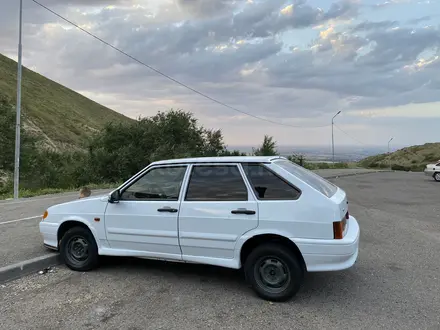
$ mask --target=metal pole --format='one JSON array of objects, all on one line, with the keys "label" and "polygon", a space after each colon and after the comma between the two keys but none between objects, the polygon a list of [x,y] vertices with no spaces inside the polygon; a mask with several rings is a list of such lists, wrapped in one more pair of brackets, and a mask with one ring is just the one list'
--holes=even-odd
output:
[{"label": "metal pole", "polygon": [[333,117],[332,120],[332,162],[334,165],[335,160],[334,157],[334,126]]},{"label": "metal pole", "polygon": [[[393,139],[393,136],[388,142],[388,157],[390,154],[390,143]],[[389,166],[391,170],[391,159],[389,159]]]},{"label": "metal pole", "polygon": [[335,163],[334,148],[334,118],[342,112],[340,111],[338,111],[332,118],[332,161],[333,165]]},{"label": "metal pole", "polygon": [[23,4],[23,0],[20,0],[19,9],[19,32],[18,55],[17,83],[17,89],[16,112],[16,124],[15,147],[15,153],[14,176],[14,199],[18,199],[19,195],[19,172],[20,150],[20,140],[21,118],[21,91],[22,69],[22,24]]}]

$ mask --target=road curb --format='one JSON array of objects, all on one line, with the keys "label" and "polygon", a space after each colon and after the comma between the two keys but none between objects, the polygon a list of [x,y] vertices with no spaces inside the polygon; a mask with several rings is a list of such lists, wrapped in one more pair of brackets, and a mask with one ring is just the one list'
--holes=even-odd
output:
[{"label": "road curb", "polygon": [[53,253],[14,264],[4,267],[0,268],[0,284],[8,282],[36,272],[48,267],[57,265],[61,263],[61,259],[59,253]]}]

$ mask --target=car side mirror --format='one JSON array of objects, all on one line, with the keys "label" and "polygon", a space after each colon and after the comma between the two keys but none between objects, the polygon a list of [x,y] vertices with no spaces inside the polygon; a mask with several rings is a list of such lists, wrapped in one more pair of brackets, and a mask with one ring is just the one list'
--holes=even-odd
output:
[{"label": "car side mirror", "polygon": [[118,190],[116,190],[112,192],[109,196],[108,202],[111,203],[118,203],[120,198],[120,191]]}]

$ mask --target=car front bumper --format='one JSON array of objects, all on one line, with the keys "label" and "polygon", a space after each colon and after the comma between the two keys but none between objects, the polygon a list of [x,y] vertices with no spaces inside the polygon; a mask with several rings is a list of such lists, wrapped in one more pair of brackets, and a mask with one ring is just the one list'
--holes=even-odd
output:
[{"label": "car front bumper", "polygon": [[434,175],[434,171],[433,170],[429,170],[425,169],[424,171],[425,175],[433,177],[432,176]]},{"label": "car front bumper", "polygon": [[44,246],[51,249],[58,250],[57,234],[58,232],[59,224],[57,223],[44,222],[44,220],[39,223],[40,234],[41,233],[42,234],[44,243]]},{"label": "car front bumper", "polygon": [[356,219],[352,216],[350,216],[347,223],[348,227],[345,236],[341,239],[328,240],[314,239],[293,239],[302,254],[306,265],[307,271],[311,272],[332,271],[336,271],[346,269],[352,267],[358,258],[359,246],[360,228]]}]

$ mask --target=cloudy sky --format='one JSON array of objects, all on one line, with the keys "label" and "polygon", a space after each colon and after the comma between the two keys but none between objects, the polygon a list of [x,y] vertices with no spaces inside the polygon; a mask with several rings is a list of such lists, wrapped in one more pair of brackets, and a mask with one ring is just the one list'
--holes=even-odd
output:
[{"label": "cloudy sky", "polygon": [[[335,141],[341,145],[386,145],[390,137],[394,137],[396,145],[409,145],[440,141],[440,0],[191,0],[38,0],[43,4],[136,58],[204,93],[242,111],[283,124],[277,125],[247,116],[212,102],[166,79],[92,38],[29,0],[24,0],[23,64],[36,71],[130,117],[154,115],[160,109],[179,108],[193,112],[207,128],[222,128],[228,145],[256,145],[265,134],[273,135],[280,145],[331,145],[331,118],[339,110],[343,111],[334,121],[345,133],[335,127]],[[18,16],[18,0],[0,0],[0,52],[16,60]]]}]

